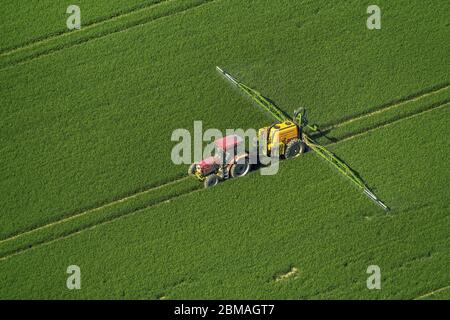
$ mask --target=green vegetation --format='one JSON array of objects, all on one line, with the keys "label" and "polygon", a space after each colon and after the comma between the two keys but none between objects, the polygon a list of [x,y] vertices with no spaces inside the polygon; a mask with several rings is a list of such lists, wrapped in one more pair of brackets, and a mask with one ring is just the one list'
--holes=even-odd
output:
[{"label": "green vegetation", "polygon": [[[1,14],[0,71],[0,190],[2,205],[0,232],[0,298],[344,298],[417,298],[449,285],[449,226],[447,187],[448,130],[450,85],[448,3],[427,4],[405,1],[379,1],[384,14],[382,31],[368,31],[365,26],[367,2],[290,1],[262,2],[223,1],[219,0],[160,1],[79,2],[86,28],[73,32],[64,31],[66,2],[32,1],[18,5],[8,0]],[[231,180],[211,190],[202,190],[197,182],[185,178],[186,166],[174,166],[170,159],[172,131],[177,128],[192,129],[194,120],[202,120],[205,128],[259,128],[273,121],[230,88],[213,69],[219,64],[290,112],[302,105],[308,107],[310,120],[326,130],[320,139],[361,174],[393,211],[386,215],[312,153],[281,164],[280,172],[274,177],[262,177],[256,171],[244,179]],[[76,292],[65,289],[66,266],[76,263],[83,269],[83,289]],[[365,286],[369,264],[382,266],[383,290],[370,292]],[[41,19],[33,19],[26,28],[20,28],[34,9],[41,8]],[[295,267],[298,273],[281,281],[273,280]],[[427,297],[448,298],[448,290]]]},{"label": "green vegetation", "polygon": [[0,67],[4,67],[13,66],[31,60],[36,59],[63,49],[67,49],[95,39],[112,35],[116,33],[138,27],[155,20],[178,13],[180,13],[207,2],[207,0],[174,0],[170,1],[163,1],[156,5],[152,5],[104,20],[84,26],[81,30],[63,34],[45,39],[41,42],[22,47],[5,54]]},{"label": "green vegetation", "polygon": [[[66,29],[66,21],[69,15],[66,12],[68,6],[74,4],[72,1],[30,0],[25,4],[18,5],[16,1],[10,0],[4,0],[2,3],[2,22],[0,30],[2,35],[0,42],[0,52],[3,53],[55,36],[70,32]],[[94,2],[86,0],[79,0],[75,3],[82,9],[82,16],[83,26],[87,26],[107,20],[118,16],[149,7],[163,1],[159,0],[127,0],[117,1],[97,0]]]},{"label": "green vegetation", "polygon": [[363,114],[330,126],[323,128],[323,132],[316,135],[320,141],[326,143],[340,140],[352,135],[382,126],[409,117],[415,116],[433,109],[443,107],[450,103],[450,85],[422,94],[410,99],[400,102],[391,103],[377,110]]},{"label": "green vegetation", "polygon": [[0,256],[2,257],[21,252],[28,249],[33,246],[64,237],[93,226],[97,226],[106,221],[110,221],[122,216],[135,214],[145,208],[152,207],[199,189],[199,185],[194,181],[183,178],[166,184],[143,191],[98,207],[74,214],[54,222],[46,224],[18,234],[0,242]]},{"label": "green vegetation", "polygon": [[[397,13],[397,18],[386,22],[382,33],[369,33],[365,27],[365,9],[355,2],[330,6],[325,4],[283,2],[267,6],[217,1],[118,33],[86,42],[81,45],[1,70],[1,135],[3,150],[1,164],[7,173],[0,184],[6,218],[0,229],[0,236],[4,237],[122,197],[135,191],[169,181],[185,173],[185,168],[172,166],[169,153],[173,145],[168,141],[172,131],[179,127],[191,128],[194,120],[202,119],[205,126],[218,128],[261,127],[271,120],[227,87],[214,72],[215,65],[220,64],[235,72],[239,78],[271,97],[288,112],[301,105],[309,106],[311,120],[325,124],[428,89],[447,81],[448,70],[440,63],[448,50],[445,31],[430,39],[428,34],[446,20],[445,10],[437,8],[430,13],[427,9],[399,2],[396,6],[386,3],[386,9]],[[436,25],[419,22],[434,13]],[[406,37],[410,39],[399,47],[398,43]]]},{"label": "green vegetation", "polygon": [[[330,174],[329,169],[312,154],[284,163],[281,172],[273,177],[263,177],[256,173],[245,179],[230,180],[219,187],[185,196],[173,201],[80,233],[75,236],[30,250],[0,263],[1,286],[0,295],[7,297],[21,297],[25,292],[34,297],[58,297],[157,298],[164,296],[171,298],[349,298],[413,298],[448,283],[450,279],[444,268],[450,257],[447,248],[450,223],[445,192],[434,192],[446,187],[445,168],[438,162],[449,154],[445,124],[437,125],[439,119],[450,116],[450,109],[442,109],[417,118],[411,119],[335,146],[332,150],[339,154],[352,154],[351,160],[373,183],[392,206],[393,212],[387,215],[359,194],[340,176]],[[85,272],[84,288],[77,293],[64,289],[64,274],[60,272],[75,260]],[[383,290],[371,292],[365,288],[366,269],[369,264],[380,264],[383,274]],[[274,283],[274,278],[292,266],[299,270],[297,278]],[[427,137],[414,129],[419,125],[430,133]],[[416,185],[426,185],[419,196]],[[35,266],[34,272],[27,272],[29,265]],[[440,150],[430,154],[431,147]],[[261,198],[261,193],[274,195]],[[29,282],[34,283],[33,289],[29,289]],[[411,156],[419,160],[411,163]],[[291,192],[294,185],[299,192]],[[280,192],[273,192],[276,185]],[[384,156],[374,157],[381,152]],[[368,158],[377,160],[369,163]]]}]

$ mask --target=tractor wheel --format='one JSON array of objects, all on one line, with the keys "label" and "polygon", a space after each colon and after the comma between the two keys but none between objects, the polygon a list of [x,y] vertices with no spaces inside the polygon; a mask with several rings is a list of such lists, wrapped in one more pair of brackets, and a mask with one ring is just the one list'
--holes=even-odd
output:
[{"label": "tractor wheel", "polygon": [[292,158],[298,156],[305,151],[305,146],[303,142],[297,139],[292,139],[286,146],[285,153],[284,155],[286,159],[288,158]]},{"label": "tractor wheel", "polygon": [[250,166],[248,158],[246,158],[244,163],[237,163],[233,164],[230,170],[231,176],[234,178],[245,176],[249,171],[250,170]]},{"label": "tractor wheel", "polygon": [[218,184],[219,180],[217,176],[214,174],[210,174],[212,175],[207,176],[204,182],[205,189],[206,188],[212,187]]},{"label": "tractor wheel", "polygon": [[196,168],[196,164],[194,163],[192,164],[191,164],[188,170],[188,175],[190,176],[194,176],[195,174]]}]

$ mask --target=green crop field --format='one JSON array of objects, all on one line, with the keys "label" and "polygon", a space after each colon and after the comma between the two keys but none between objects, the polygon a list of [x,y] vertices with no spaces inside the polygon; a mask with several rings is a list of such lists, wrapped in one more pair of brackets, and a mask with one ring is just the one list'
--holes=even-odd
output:
[{"label": "green crop field", "polygon": [[[419,1],[376,1],[382,12],[380,31],[366,28],[368,1],[310,1],[164,0],[80,1],[33,0],[21,3],[6,0],[1,10],[0,69],[0,218],[0,299],[49,298],[172,299],[450,299],[450,203],[448,199],[450,95],[450,3],[444,0],[434,1],[432,5]],[[274,120],[231,87],[214,69],[218,64],[269,98],[289,114],[302,105],[308,109],[310,121],[318,125],[323,133],[315,138],[352,166],[391,209],[388,214],[372,203],[333,168],[310,151],[296,159],[281,161],[278,174],[264,177],[257,169],[244,178],[232,179],[206,191],[199,182],[187,177],[187,165],[175,165],[171,159],[173,130],[183,128],[193,131],[195,121],[202,121],[204,128],[262,128]],[[68,290],[66,268],[72,264],[81,267],[82,290]],[[81,10],[81,30],[68,31],[66,8],[75,3]],[[381,290],[369,290],[366,285],[369,265],[381,267]]]}]

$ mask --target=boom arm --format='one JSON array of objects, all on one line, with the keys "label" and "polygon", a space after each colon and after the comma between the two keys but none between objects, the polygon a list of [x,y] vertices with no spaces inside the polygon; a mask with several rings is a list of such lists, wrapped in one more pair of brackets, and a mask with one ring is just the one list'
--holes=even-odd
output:
[{"label": "boom arm", "polygon": [[288,116],[281,110],[262,95],[257,91],[251,88],[240,82],[236,79],[230,74],[219,67],[216,67],[219,72],[228,80],[239,88],[249,96],[261,107],[266,111],[272,115],[277,121],[282,122],[287,120],[291,120],[289,116]]},{"label": "boom arm", "polygon": [[363,190],[364,194],[375,203],[386,211],[389,211],[389,208],[373,193],[359,176],[345,163],[324,147],[318,144],[305,133],[303,135],[303,139],[306,145],[314,151],[320,156],[328,162],[332,164],[338,171],[352,181],[359,189]]}]

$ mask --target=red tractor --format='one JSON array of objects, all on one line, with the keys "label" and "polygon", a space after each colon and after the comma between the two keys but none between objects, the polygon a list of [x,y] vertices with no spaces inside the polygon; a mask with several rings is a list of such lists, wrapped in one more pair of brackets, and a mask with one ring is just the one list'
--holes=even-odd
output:
[{"label": "red tractor", "polygon": [[230,176],[234,178],[246,175],[250,171],[249,154],[245,151],[238,154],[238,147],[245,141],[240,136],[234,135],[230,135],[215,141],[216,154],[191,165],[188,171],[189,175],[197,177],[200,181],[204,181],[205,188],[211,187],[217,185],[219,181],[228,179]]}]

